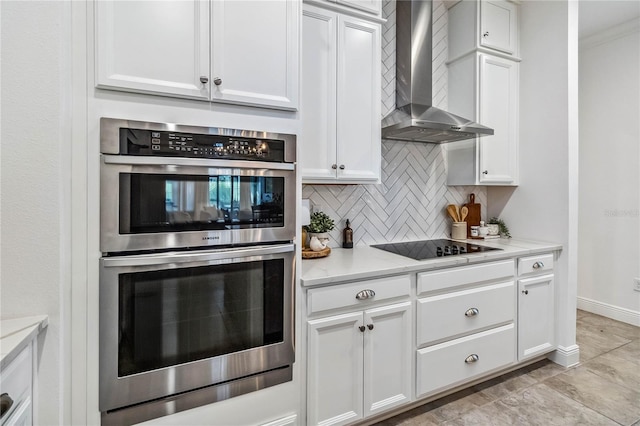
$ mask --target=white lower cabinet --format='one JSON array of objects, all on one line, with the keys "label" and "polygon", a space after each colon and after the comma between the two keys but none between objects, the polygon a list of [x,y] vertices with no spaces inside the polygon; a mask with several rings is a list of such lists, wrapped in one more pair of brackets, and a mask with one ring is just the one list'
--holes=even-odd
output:
[{"label": "white lower cabinet", "polygon": [[548,353],[555,349],[555,295],[553,270],[555,253],[544,253],[535,255],[421,272],[414,276],[404,275],[312,288],[307,291],[307,425],[338,425],[351,424],[420,399],[434,398],[446,391],[517,366],[519,362]]},{"label": "white lower cabinet", "polygon": [[496,369],[512,364],[515,358],[515,331],[514,324],[512,323],[504,326],[468,336],[418,350],[417,359],[417,397],[425,396],[463,383]]},{"label": "white lower cabinet", "polygon": [[469,266],[419,273],[417,278],[416,375],[416,397],[421,398],[446,390],[513,364],[516,358],[515,309],[515,266],[512,259]]},{"label": "white lower cabinet", "polygon": [[[363,301],[362,306],[371,308],[308,320],[308,359],[307,420],[309,425],[344,425],[411,401],[411,339],[412,327],[411,302],[407,300],[381,306],[376,306],[375,296]],[[362,282],[363,289],[378,288],[384,280],[371,280],[376,286],[368,286],[366,282]],[[356,293],[345,300],[345,306],[349,306]],[[341,297],[341,288],[338,284],[335,295]],[[408,291],[409,276],[405,277]],[[318,289],[322,293],[327,293],[326,289]],[[309,299],[313,301],[314,295],[310,294]],[[389,284],[393,285],[394,281],[390,280]]]},{"label": "white lower cabinet", "polygon": [[0,375],[0,393],[2,393],[2,398],[3,408],[6,404],[9,408],[4,414],[0,423],[2,426],[9,425],[31,425],[33,417],[33,388],[32,383],[34,375],[33,344],[29,344],[2,371]]},{"label": "white lower cabinet", "polygon": [[518,261],[519,276],[524,277],[518,280],[518,357],[520,361],[555,350],[555,290],[553,269],[553,254],[544,255],[521,258]]}]

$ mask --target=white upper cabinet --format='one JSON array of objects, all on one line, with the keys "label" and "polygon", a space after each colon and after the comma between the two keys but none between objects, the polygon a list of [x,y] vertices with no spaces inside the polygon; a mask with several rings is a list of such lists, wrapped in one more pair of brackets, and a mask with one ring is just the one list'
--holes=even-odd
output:
[{"label": "white upper cabinet", "polygon": [[[519,58],[508,54],[517,52],[517,5],[503,1],[466,1],[455,4],[449,11],[450,61],[448,65],[448,108],[450,112],[473,120],[494,130],[494,135],[484,136],[477,139],[447,144],[447,185],[482,185],[513,186],[518,184],[519,114]],[[489,45],[489,36],[479,38],[475,29],[493,28],[483,32],[495,35]]]},{"label": "white upper cabinet", "polygon": [[380,130],[381,102],[381,65],[380,24],[306,4],[303,8],[302,77],[300,156],[303,183],[367,183],[380,181],[381,142]]},{"label": "white upper cabinet", "polygon": [[515,54],[517,47],[517,6],[511,2],[496,0],[490,1],[482,1],[480,4],[480,45],[489,48],[505,52],[511,54]]},{"label": "white upper cabinet", "polygon": [[212,5],[211,21],[212,25],[211,76],[213,101],[274,107],[284,109],[296,109],[298,105],[298,42],[299,3],[293,0],[229,1],[213,0]]},{"label": "white upper cabinet", "polygon": [[96,87],[102,88],[274,108],[296,110],[298,105],[299,2],[294,0],[236,1],[228,0],[202,1],[128,1],[107,0],[96,2],[95,18],[96,26]]},{"label": "white upper cabinet", "polygon": [[483,136],[475,140],[456,142],[447,144],[448,175],[447,184],[452,185],[518,185],[518,105],[519,63],[491,55],[476,53],[449,64],[449,110],[453,113],[476,120],[480,123],[493,129],[494,135]]},{"label": "white upper cabinet", "polygon": [[449,59],[454,60],[474,50],[479,49],[499,55],[518,56],[518,6],[511,2],[503,0],[490,0],[478,1],[472,0],[457,2],[449,11],[449,24],[455,23],[455,31],[449,31]]},{"label": "white upper cabinet", "polygon": [[208,100],[210,96],[207,82],[209,74],[209,2],[193,1],[95,1],[96,45],[96,85],[100,88],[159,94]]},{"label": "white upper cabinet", "polygon": [[519,63],[483,54],[480,57],[480,99],[479,122],[495,130],[495,134],[479,138],[479,180],[481,184],[516,184],[518,176],[517,164],[518,154],[518,74]]}]

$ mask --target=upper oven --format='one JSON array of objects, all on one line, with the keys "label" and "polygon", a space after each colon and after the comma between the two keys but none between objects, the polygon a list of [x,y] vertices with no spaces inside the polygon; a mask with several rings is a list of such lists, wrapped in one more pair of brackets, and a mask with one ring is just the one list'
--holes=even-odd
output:
[{"label": "upper oven", "polygon": [[238,245],[292,241],[295,237],[295,135],[216,128],[176,125],[101,118],[101,214],[100,249],[104,253]]}]

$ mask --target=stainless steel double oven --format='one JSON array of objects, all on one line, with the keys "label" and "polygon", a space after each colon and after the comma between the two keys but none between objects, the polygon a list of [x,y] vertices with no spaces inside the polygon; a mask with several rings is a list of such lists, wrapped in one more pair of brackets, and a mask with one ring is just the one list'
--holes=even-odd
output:
[{"label": "stainless steel double oven", "polygon": [[131,424],[249,392],[291,380],[294,357],[293,332],[294,243],[295,235],[295,135],[101,118],[101,126],[100,309],[100,408],[103,424]]}]

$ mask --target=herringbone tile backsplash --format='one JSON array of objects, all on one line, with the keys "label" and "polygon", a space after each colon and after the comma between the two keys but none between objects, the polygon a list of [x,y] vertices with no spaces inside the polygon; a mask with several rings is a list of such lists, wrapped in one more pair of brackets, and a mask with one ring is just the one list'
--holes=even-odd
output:
[{"label": "herringbone tile backsplash", "polygon": [[[330,233],[330,247],[341,246],[341,232],[348,218],[354,231],[354,242],[357,247],[378,243],[450,237],[450,221],[444,210],[448,204],[462,204],[468,201],[469,193],[476,193],[476,201],[482,205],[482,216],[485,217],[486,198],[486,187],[476,187],[446,186],[446,152],[441,145],[382,140],[382,183],[378,185],[303,185],[302,196],[309,199],[316,210],[322,210],[336,221],[336,229]],[[446,110],[447,104],[447,12],[442,0],[433,0],[433,27],[433,83],[434,105]],[[387,21],[383,26],[382,39],[382,109],[384,117],[395,108],[395,1],[383,1],[383,14]]]}]

